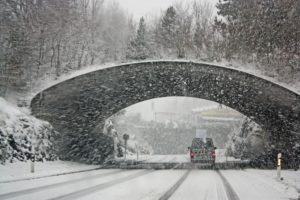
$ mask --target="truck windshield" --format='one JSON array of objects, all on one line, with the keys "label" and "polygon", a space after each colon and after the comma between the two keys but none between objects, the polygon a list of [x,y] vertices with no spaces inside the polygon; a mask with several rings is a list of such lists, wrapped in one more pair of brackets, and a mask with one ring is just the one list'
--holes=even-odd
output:
[{"label": "truck windshield", "polygon": [[204,148],[205,147],[205,143],[204,143],[203,139],[200,138],[198,139],[199,138],[195,139],[192,141],[192,148]]},{"label": "truck windshield", "polygon": [[213,144],[212,139],[208,138],[207,137],[205,141],[203,138],[197,138],[193,140],[192,143],[192,148],[208,148],[213,147]]},{"label": "truck windshield", "polygon": [[213,143],[212,139],[207,139],[206,142],[206,146],[209,148],[214,146]]}]

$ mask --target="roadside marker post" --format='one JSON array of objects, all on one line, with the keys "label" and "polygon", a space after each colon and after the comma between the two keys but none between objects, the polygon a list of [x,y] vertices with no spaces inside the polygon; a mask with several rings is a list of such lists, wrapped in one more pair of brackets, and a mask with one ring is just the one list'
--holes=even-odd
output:
[{"label": "roadside marker post", "polygon": [[123,136],[123,138],[125,142],[125,152],[124,161],[126,161],[127,147],[127,142],[129,138],[129,135],[125,133]]},{"label": "roadside marker post", "polygon": [[137,162],[139,158],[139,148],[137,144],[135,144],[137,157]]},{"label": "roadside marker post", "polygon": [[280,153],[278,153],[277,158],[277,177],[280,181],[281,177],[281,162],[282,154]]},{"label": "roadside marker post", "polygon": [[33,145],[32,147],[32,151],[31,166],[31,173],[34,173],[35,171],[35,150]]}]

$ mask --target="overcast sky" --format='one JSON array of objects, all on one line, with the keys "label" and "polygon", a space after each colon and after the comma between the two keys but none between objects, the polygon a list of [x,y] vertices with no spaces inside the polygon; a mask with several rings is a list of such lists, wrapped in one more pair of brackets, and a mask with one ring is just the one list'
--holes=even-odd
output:
[{"label": "overcast sky", "polygon": [[[143,16],[151,15],[155,15],[162,11],[162,10],[166,10],[168,7],[176,2],[186,1],[187,2],[191,1],[191,2],[195,0],[115,0],[124,8],[130,13],[132,13],[134,18],[138,19]],[[213,4],[217,4],[218,0],[197,0],[200,1],[207,1]]]}]

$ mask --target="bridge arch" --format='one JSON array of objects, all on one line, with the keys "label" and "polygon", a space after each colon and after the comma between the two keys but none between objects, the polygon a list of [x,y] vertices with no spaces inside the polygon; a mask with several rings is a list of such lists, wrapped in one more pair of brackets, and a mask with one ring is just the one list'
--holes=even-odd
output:
[{"label": "bridge arch", "polygon": [[88,134],[94,131],[97,124],[103,125],[105,120],[116,112],[139,102],[155,98],[171,96],[184,96],[204,99],[223,104],[236,110],[248,117],[252,119],[264,129],[279,137],[283,135],[300,132],[300,95],[269,81],[244,72],[213,65],[199,63],[178,61],[155,61],[120,65],[110,68],[102,69],[78,76],[57,84],[41,92],[34,97],[31,102],[32,113],[39,118],[49,121],[54,127],[58,131],[63,134],[65,133]]}]

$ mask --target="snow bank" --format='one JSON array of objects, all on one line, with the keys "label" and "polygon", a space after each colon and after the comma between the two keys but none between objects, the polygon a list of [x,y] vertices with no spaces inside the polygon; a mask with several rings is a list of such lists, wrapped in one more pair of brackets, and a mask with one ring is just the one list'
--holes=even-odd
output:
[{"label": "snow bank", "polygon": [[[52,137],[55,133],[51,125],[47,122],[39,120],[34,117],[30,115],[28,110],[18,108],[18,107],[8,102],[4,99],[0,97],[0,160],[3,165],[6,161],[13,162],[17,160],[25,161],[33,157],[33,151],[35,151],[35,156],[36,160],[40,161],[45,160],[52,160],[56,159],[55,153],[54,153]],[[34,149],[31,147],[34,146]]]},{"label": "snow bank", "polygon": [[285,177],[286,181],[287,182],[283,182],[276,179],[276,170],[259,170],[248,169],[244,170],[221,170],[221,172],[225,177],[232,187],[237,194],[240,199],[260,199],[269,200],[295,199],[299,199],[299,194],[297,190],[294,186],[289,184],[292,180],[288,178],[297,177],[299,180],[299,173],[292,171],[283,170],[281,174],[288,174],[290,175]]},{"label": "snow bank", "polygon": [[289,190],[287,189],[291,188],[295,189],[299,194],[297,195],[300,195],[300,171],[288,170],[282,170],[281,175],[282,178],[283,176],[283,180],[281,180],[281,181],[277,179],[277,173],[274,168],[274,170],[270,170],[246,169],[247,172],[250,173],[262,176],[262,177],[272,179],[276,181],[277,182],[279,182],[286,186],[286,190]]},{"label": "snow bank", "polygon": [[30,168],[30,162],[22,162],[8,163],[5,165],[0,165],[0,182],[20,180],[21,179],[29,179],[41,177],[46,176],[52,176],[67,173],[72,173],[80,171],[96,169],[100,166],[94,165],[90,165],[78,163],[67,161],[54,161],[52,162],[36,162],[35,165],[35,173],[31,173]]}]

